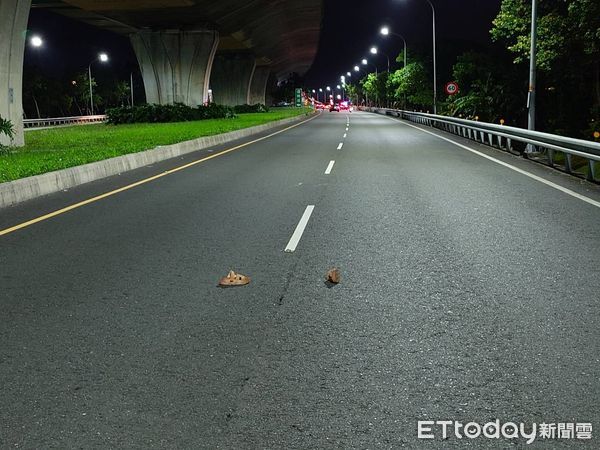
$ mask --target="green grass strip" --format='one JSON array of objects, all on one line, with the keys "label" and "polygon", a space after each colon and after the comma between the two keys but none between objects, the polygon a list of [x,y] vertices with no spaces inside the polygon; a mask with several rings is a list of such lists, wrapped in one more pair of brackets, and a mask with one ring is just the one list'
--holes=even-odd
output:
[{"label": "green grass strip", "polygon": [[278,108],[266,113],[240,114],[236,119],[221,119],[186,122],[151,124],[110,125],[102,124],[66,127],[43,130],[29,131],[25,134],[26,145],[10,153],[0,155],[0,183],[71,167],[150,149],[160,145],[167,145],[194,139],[233,131],[304,114],[309,110],[301,108]]}]

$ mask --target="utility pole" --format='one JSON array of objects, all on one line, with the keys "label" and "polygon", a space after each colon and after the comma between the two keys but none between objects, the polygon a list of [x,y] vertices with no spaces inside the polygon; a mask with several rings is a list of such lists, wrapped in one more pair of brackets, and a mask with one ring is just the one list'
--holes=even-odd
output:
[{"label": "utility pole", "polygon": [[[530,64],[530,71],[528,97],[528,130],[535,130],[536,112],[536,82],[537,60],[537,25],[538,7],[537,0],[532,0],[531,39]],[[533,153],[535,150],[535,146],[528,145],[525,153]]]}]

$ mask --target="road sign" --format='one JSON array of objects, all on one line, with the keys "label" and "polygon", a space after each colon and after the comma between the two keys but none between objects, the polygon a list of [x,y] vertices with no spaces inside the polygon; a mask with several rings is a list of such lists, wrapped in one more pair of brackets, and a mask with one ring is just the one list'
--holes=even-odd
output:
[{"label": "road sign", "polygon": [[450,82],[446,84],[445,89],[446,94],[450,95],[454,95],[458,93],[459,89],[459,87],[457,83],[455,82]]},{"label": "road sign", "polygon": [[302,101],[302,89],[300,88],[296,88],[295,91],[295,106],[297,107],[301,107],[303,106]]}]

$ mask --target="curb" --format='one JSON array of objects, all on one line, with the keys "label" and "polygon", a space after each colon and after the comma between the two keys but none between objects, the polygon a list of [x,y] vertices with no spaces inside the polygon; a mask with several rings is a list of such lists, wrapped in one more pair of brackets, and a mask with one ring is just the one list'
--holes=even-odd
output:
[{"label": "curb", "polygon": [[183,155],[254,135],[282,126],[305,120],[306,115],[299,116],[217,135],[203,137],[170,145],[160,146],[155,148],[82,165],[3,183],[0,183],[0,208],[14,205],[32,199],[78,186],[87,183]]}]

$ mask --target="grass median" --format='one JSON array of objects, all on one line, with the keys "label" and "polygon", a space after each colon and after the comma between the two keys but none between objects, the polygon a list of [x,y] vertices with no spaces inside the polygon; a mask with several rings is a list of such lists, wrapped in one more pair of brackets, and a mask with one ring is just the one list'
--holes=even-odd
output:
[{"label": "grass median", "polygon": [[239,114],[235,119],[220,119],[185,122],[150,124],[110,125],[102,124],[66,127],[25,132],[26,145],[10,153],[0,155],[0,183],[93,162],[150,149],[160,145],[168,145],[201,137],[219,134],[306,114],[309,110],[297,108],[278,108],[266,113]]}]

